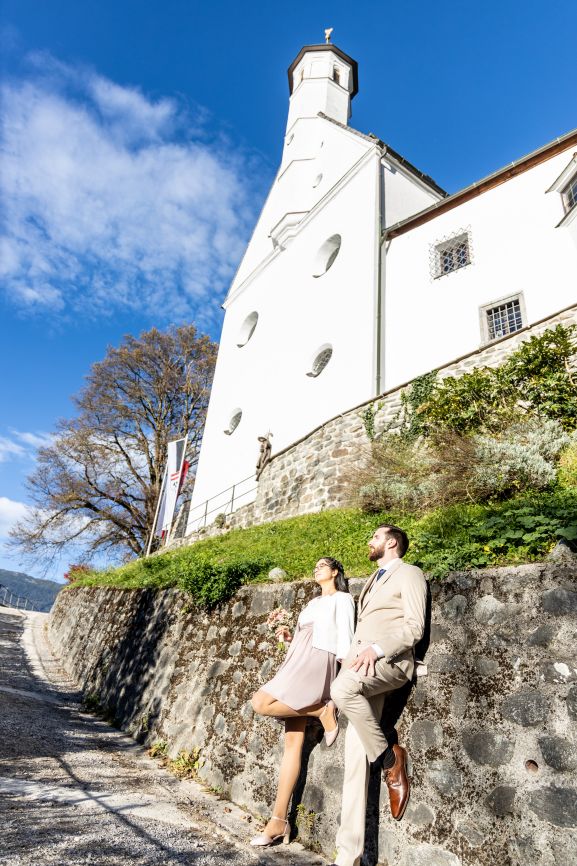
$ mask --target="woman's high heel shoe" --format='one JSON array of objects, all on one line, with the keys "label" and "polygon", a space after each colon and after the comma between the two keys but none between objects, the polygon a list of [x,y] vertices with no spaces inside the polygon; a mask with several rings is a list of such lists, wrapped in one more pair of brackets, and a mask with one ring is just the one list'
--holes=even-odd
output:
[{"label": "woman's high heel shoe", "polygon": [[283,832],[274,836],[271,836],[266,833],[263,833],[250,840],[250,845],[256,847],[269,847],[282,838],[284,844],[289,844],[290,838],[290,825],[288,820],[280,818],[276,816],[272,816],[273,819],[284,823],[284,828]]},{"label": "woman's high heel shoe", "polygon": [[321,725],[322,723],[322,717],[328,710],[332,711],[335,727],[332,731],[327,731],[325,728],[324,737],[327,747],[332,746],[336,739],[339,733],[338,716],[338,712],[334,703],[331,699],[326,705],[321,716]]}]

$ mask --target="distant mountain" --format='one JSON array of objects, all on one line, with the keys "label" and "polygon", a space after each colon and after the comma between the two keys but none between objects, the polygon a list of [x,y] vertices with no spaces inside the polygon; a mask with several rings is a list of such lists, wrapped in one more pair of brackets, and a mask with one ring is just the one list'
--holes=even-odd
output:
[{"label": "distant mountain", "polygon": [[[34,604],[34,609],[46,612],[49,611],[59,590],[63,588],[63,585],[50,580],[37,579],[24,573],[9,571],[0,568],[0,586],[4,586],[14,594],[26,598]],[[4,595],[0,591],[0,601]]]}]

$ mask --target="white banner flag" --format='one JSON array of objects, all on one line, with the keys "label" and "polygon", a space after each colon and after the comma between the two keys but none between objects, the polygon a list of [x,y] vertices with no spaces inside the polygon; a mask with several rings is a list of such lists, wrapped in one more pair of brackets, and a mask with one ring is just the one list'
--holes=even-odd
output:
[{"label": "white banner flag", "polygon": [[163,484],[161,499],[156,525],[156,535],[160,536],[170,531],[175,510],[184,460],[187,438],[168,442],[167,462]]}]

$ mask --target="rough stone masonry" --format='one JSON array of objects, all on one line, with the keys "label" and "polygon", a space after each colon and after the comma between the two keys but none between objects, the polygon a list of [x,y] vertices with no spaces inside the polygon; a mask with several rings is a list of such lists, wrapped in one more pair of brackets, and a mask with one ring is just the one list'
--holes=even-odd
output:
[{"label": "rough stone masonry", "polygon": [[[564,551],[546,563],[454,574],[447,581],[431,584],[432,620],[423,648],[429,672],[410,689],[397,731],[411,754],[412,798],[403,822],[393,823],[377,777],[371,779],[365,864],[413,866],[577,866],[577,558]],[[243,587],[228,603],[210,613],[194,611],[185,593],[169,591],[69,588],[59,595],[50,620],[50,638],[64,665],[84,691],[103,706],[118,725],[142,742],[168,741],[171,755],[198,746],[201,758],[199,774],[206,784],[255,814],[268,816],[272,804],[283,733],[278,722],[253,717],[249,701],[252,692],[267,679],[283,658],[265,624],[269,611],[280,605],[297,614],[314,590],[311,581]],[[301,841],[331,857],[339,818],[344,736],[328,751],[317,727],[311,724],[292,817]],[[350,585],[356,595],[363,581],[353,580]]]}]

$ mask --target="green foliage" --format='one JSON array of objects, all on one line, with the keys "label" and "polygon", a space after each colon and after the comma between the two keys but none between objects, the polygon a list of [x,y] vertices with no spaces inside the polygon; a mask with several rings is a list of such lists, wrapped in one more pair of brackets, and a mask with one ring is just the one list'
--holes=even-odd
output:
[{"label": "green foliage", "polygon": [[168,742],[165,740],[156,740],[148,750],[148,753],[151,758],[162,758],[166,756],[168,751]]},{"label": "green foliage", "polygon": [[273,564],[270,559],[246,556],[223,562],[214,560],[209,551],[203,556],[204,550],[199,555],[195,545],[183,550],[183,555],[172,560],[170,569],[174,577],[174,582],[181,588],[191,593],[198,606],[211,608],[226,600],[244,583],[250,583],[267,574]]},{"label": "green foliage", "polygon": [[171,772],[179,778],[189,778],[196,779],[200,770],[204,764],[204,760],[201,756],[201,752],[200,748],[195,746],[190,751],[182,750],[174,760],[169,760],[167,765]]},{"label": "green foliage", "polygon": [[573,542],[577,537],[577,491],[557,491],[551,494],[525,495],[497,505],[458,505],[436,511],[421,519],[414,527],[410,555],[413,561],[434,577],[441,577],[452,571],[515,563],[538,561],[561,537]]},{"label": "green foliage", "polygon": [[483,502],[493,499],[503,499],[522,492],[542,490],[551,486],[556,478],[558,454],[572,439],[557,420],[526,417],[523,421],[509,425],[496,434],[476,434],[465,436],[449,431],[442,431],[431,437],[412,440],[391,434],[373,443],[371,457],[365,466],[358,466],[354,480],[358,492],[357,499],[362,508],[370,513],[390,509],[420,513],[456,502]]},{"label": "green foliage", "polygon": [[402,435],[410,439],[447,429],[463,434],[479,431],[495,432],[521,412],[528,412],[558,420],[566,430],[577,429],[577,374],[571,370],[571,361],[577,352],[576,336],[577,328],[559,325],[525,341],[499,368],[477,368],[458,377],[447,377],[440,381],[422,377],[406,389],[402,398],[404,409]]},{"label": "green foliage", "polygon": [[296,824],[298,833],[297,838],[301,841],[305,842],[310,849],[316,851],[320,851],[320,846],[318,840],[314,838],[316,833],[317,826],[320,814],[312,810],[308,810],[304,804],[299,803],[296,808]]},{"label": "green foliage", "polygon": [[475,492],[475,499],[479,501],[491,498],[504,498],[518,492],[545,489],[555,481],[558,455],[571,439],[558,421],[550,418],[538,419],[530,418],[521,423],[514,424],[497,436],[472,436],[475,447],[475,462],[470,471],[472,483],[471,487]]},{"label": "green foliage", "polygon": [[376,403],[378,404],[373,403],[366,407],[364,411],[360,414],[365,430],[367,437],[371,442],[375,440],[376,436],[375,420],[378,412],[382,407],[383,402]]},{"label": "green foliage", "polygon": [[577,328],[559,325],[552,329],[546,330],[541,336],[530,338],[510,357],[504,366],[507,379],[512,389],[541,414],[560,421],[567,430],[577,429],[577,372],[571,372],[570,365],[577,352]]},{"label": "green foliage", "polygon": [[227,533],[163,555],[133,562],[114,571],[93,574],[88,578],[77,581],[75,585],[102,585],[123,588],[176,586],[188,590],[195,605],[212,606],[223,601],[242,583],[266,581],[271,566],[282,566],[291,579],[310,577],[312,567],[320,556],[331,555],[342,561],[349,576],[365,576],[371,568],[367,555],[367,542],[378,523],[389,522],[403,526],[411,539],[411,546],[406,558],[438,577],[452,570],[540,560],[561,536],[571,540],[577,532],[577,488],[521,496],[504,503],[449,505],[422,516],[394,511],[367,514],[355,509],[325,511]]},{"label": "green foliage", "polygon": [[577,441],[574,441],[566,447],[562,453],[559,462],[558,476],[560,485],[565,488],[573,488],[577,489]]},{"label": "green foliage", "polygon": [[401,430],[401,437],[407,441],[412,441],[427,432],[424,412],[433,393],[437,382],[437,371],[435,370],[416,378],[401,394],[402,413]]}]

